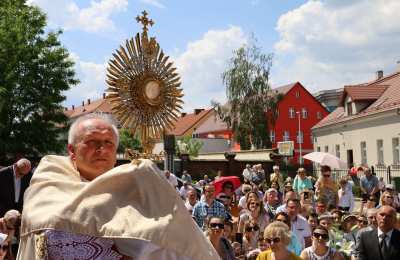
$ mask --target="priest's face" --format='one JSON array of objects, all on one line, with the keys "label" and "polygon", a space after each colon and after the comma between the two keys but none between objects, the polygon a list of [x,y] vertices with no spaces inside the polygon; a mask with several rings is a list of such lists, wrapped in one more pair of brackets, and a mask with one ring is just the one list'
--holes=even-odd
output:
[{"label": "priest's face", "polygon": [[76,134],[77,138],[74,144],[68,144],[68,151],[72,160],[75,164],[82,177],[88,180],[92,180],[98,176],[113,168],[116,162],[117,138],[110,124],[102,119],[94,118],[83,121],[79,125]]}]

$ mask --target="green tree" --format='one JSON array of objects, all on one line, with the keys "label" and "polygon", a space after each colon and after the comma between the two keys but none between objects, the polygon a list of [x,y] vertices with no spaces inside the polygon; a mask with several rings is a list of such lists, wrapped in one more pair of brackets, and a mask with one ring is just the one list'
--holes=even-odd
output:
[{"label": "green tree", "polygon": [[0,156],[14,155],[20,153],[29,156],[36,156],[50,152],[60,152],[65,146],[60,137],[65,133],[64,127],[67,123],[61,103],[66,97],[61,93],[79,82],[75,78],[73,67],[74,63],[69,57],[68,51],[63,47],[58,39],[62,31],[45,33],[46,17],[37,7],[27,6],[25,0],[1,0],[0,5],[0,94],[1,99],[0,110]]},{"label": "green tree", "polygon": [[[230,60],[227,70],[222,75],[223,82],[226,88],[228,102],[225,106],[213,101],[212,103],[216,109],[219,116],[228,126],[232,130],[234,138],[241,146],[241,149],[260,148],[268,148],[272,146],[269,137],[267,116],[271,116],[270,120],[273,124],[276,113],[276,105],[281,96],[274,95],[271,91],[269,81],[270,69],[272,65],[272,54],[263,54],[260,48],[256,44],[254,39],[249,45],[245,45],[234,51],[234,55]],[[270,111],[273,113],[266,113]]]},{"label": "green tree", "polygon": [[127,149],[130,149],[140,151],[142,150],[141,144],[139,140],[136,136],[132,136],[131,132],[127,129],[121,129],[120,132],[120,140],[118,150],[118,152],[124,152],[126,148]]},{"label": "green tree", "polygon": [[202,141],[198,140],[195,139],[189,136],[185,136],[176,141],[176,150],[177,154],[189,154],[190,157],[197,157],[199,152],[202,147],[204,143]]}]

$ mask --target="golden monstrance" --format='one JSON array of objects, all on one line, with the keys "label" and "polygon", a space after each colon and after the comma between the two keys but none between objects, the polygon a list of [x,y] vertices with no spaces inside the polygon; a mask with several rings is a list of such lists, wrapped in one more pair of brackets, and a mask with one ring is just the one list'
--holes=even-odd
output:
[{"label": "golden monstrance", "polygon": [[165,55],[154,37],[148,38],[148,26],[152,26],[155,23],[147,17],[147,12],[143,11],[141,16],[136,17],[137,22],[143,24],[143,33],[137,33],[135,37],[125,41],[125,46],[120,46],[108,64],[106,81],[108,85],[107,96],[112,106],[112,111],[123,128],[131,129],[132,136],[137,132],[140,133],[144,157],[151,156],[154,145],[154,141],[162,136],[165,128],[172,128],[173,122],[177,119],[183,103],[182,99],[183,95],[180,86],[180,79],[172,62],[168,61],[169,57]]}]

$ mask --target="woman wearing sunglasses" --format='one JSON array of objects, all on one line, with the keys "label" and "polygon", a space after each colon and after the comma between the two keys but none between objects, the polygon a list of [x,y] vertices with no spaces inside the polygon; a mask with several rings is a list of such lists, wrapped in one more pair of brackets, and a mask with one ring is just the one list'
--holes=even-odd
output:
[{"label": "woman wearing sunglasses", "polygon": [[259,236],[260,230],[264,230],[267,225],[268,225],[269,221],[269,217],[264,208],[263,204],[261,200],[257,198],[256,198],[249,200],[247,203],[247,211],[240,215],[238,228],[238,232],[244,234],[245,230],[245,228],[244,224],[248,222],[251,222],[258,226],[258,230],[254,231],[254,235],[252,240],[248,242],[250,242],[250,246],[254,249],[257,245],[257,240]]},{"label": "woman wearing sunglasses", "polygon": [[300,255],[303,260],[342,260],[344,259],[342,255],[334,249],[327,246],[327,244],[329,241],[329,236],[328,231],[324,226],[319,225],[313,230],[312,239],[312,246],[305,248]]},{"label": "woman wearing sunglasses", "polygon": [[257,260],[301,260],[301,258],[288,250],[287,247],[290,242],[291,237],[291,233],[288,226],[284,223],[279,221],[275,221],[267,226],[264,232],[264,237],[265,241],[269,244],[270,247],[271,248],[263,252],[258,255]]},{"label": "woman wearing sunglasses", "polygon": [[211,217],[208,222],[208,226],[206,234],[211,243],[215,249],[218,253],[222,260],[232,260],[236,259],[234,253],[233,249],[230,243],[227,239],[223,237],[224,225],[224,221],[222,218],[216,217]]}]

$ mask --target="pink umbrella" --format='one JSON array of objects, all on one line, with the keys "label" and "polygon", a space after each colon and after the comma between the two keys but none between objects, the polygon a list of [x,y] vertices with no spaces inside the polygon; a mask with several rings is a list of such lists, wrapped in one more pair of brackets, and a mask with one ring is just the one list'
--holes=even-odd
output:
[{"label": "pink umbrella", "polygon": [[324,165],[337,169],[347,169],[347,163],[343,161],[337,157],[331,154],[323,152],[313,152],[303,156],[303,158],[321,164],[319,165]]}]

